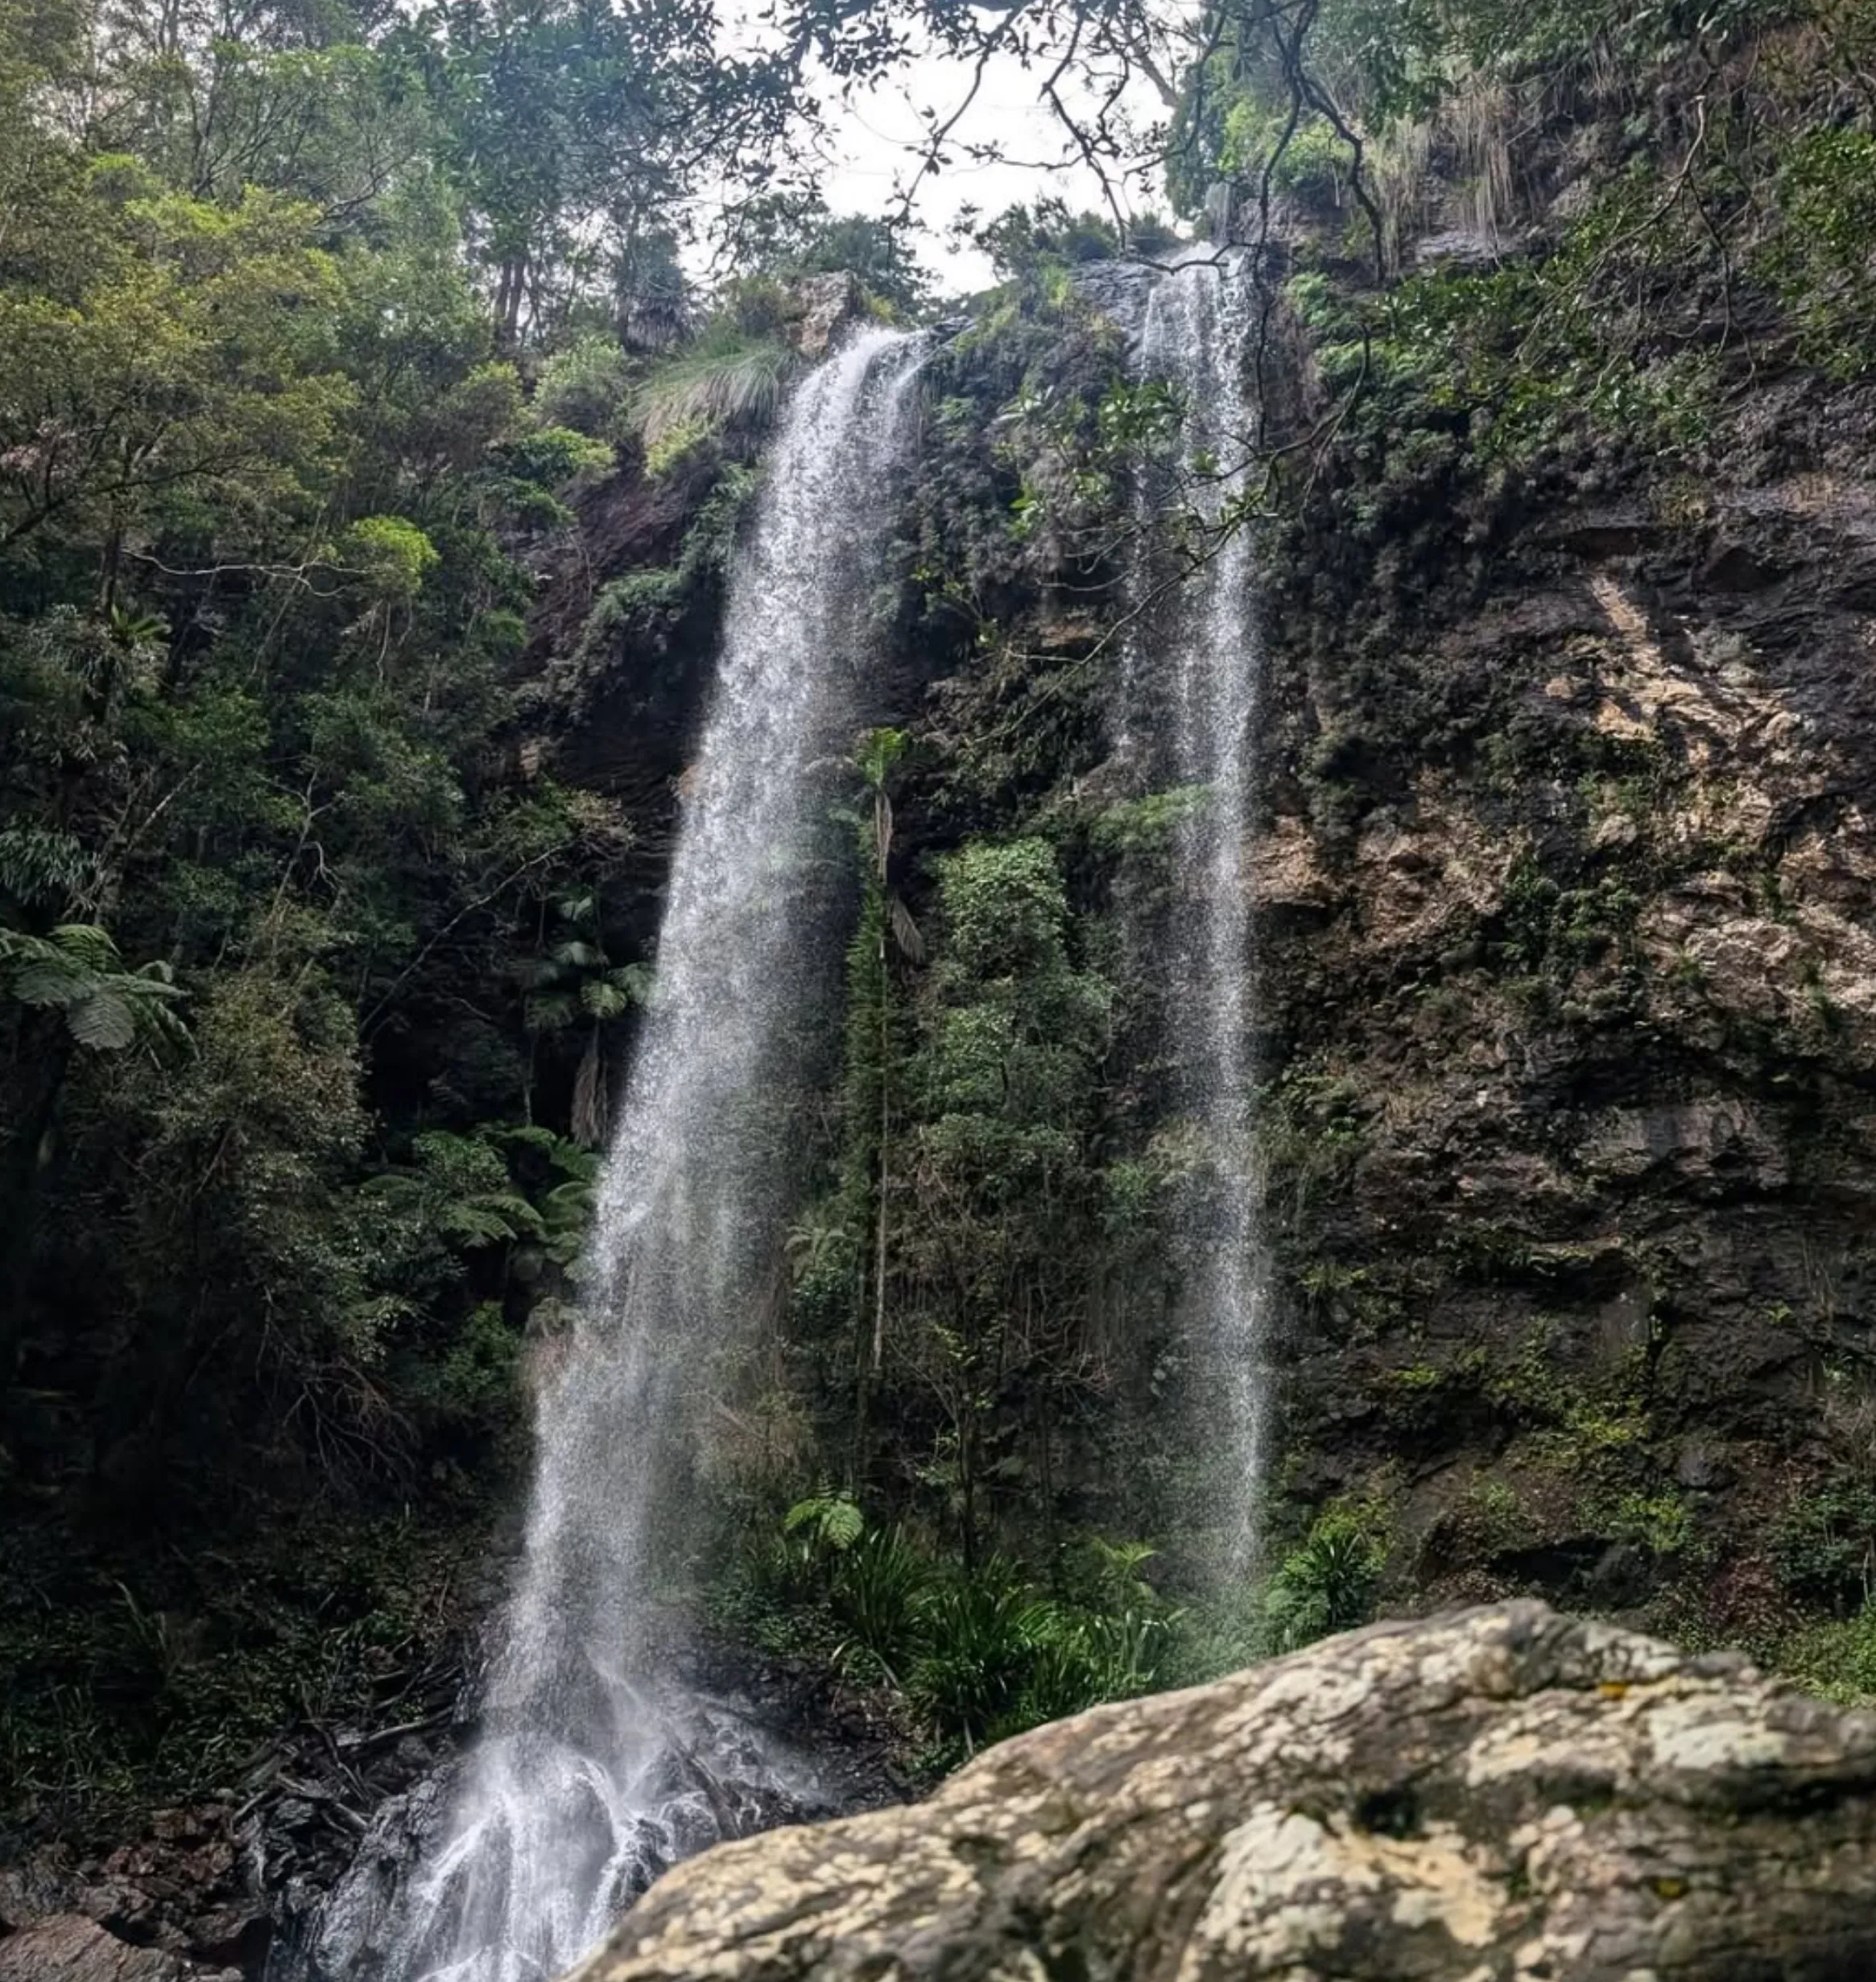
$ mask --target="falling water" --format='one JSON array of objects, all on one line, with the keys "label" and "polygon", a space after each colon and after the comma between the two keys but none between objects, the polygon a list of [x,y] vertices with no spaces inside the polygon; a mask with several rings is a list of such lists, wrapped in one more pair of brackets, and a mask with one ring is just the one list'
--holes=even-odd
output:
[{"label": "falling water", "polygon": [[663,1860],[710,1840],[729,1820],[709,1759],[696,1749],[710,1719],[660,1677],[647,1633],[659,1571],[682,1528],[705,1412],[766,1282],[791,1173],[783,1083],[817,1015],[827,942],[816,912],[817,836],[827,810],[820,778],[845,738],[883,506],[919,347],[898,333],[871,329],[809,376],[791,400],[774,448],[756,525],[733,566],[720,672],[674,859],[652,1001],[600,1195],[582,1321],[560,1343],[537,1397],[537,1462],[521,1577],[504,1619],[486,1698],[485,1729],[448,1822],[407,1897],[384,1982],[529,1982],[556,1975],[598,1937]]},{"label": "falling water", "polygon": [[1242,489],[1257,417],[1243,375],[1251,322],[1248,284],[1234,259],[1188,261],[1155,284],[1139,337],[1141,370],[1176,387],[1182,411],[1172,482],[1145,492],[1155,509],[1170,503],[1185,520],[1184,555],[1171,572],[1163,556],[1143,558],[1143,632],[1134,639],[1132,721],[1153,725],[1147,774],[1191,795],[1177,829],[1174,894],[1164,931],[1167,1034],[1183,1111],[1200,1140],[1204,1187],[1195,1191],[1187,1217],[1185,1303],[1202,1380],[1196,1385],[1220,1451],[1211,1472],[1221,1579],[1239,1584],[1254,1563],[1265,1394],[1261,1335],[1262,1288],[1252,1138],[1249,987],[1251,934],[1246,853],[1259,658],[1250,531],[1215,528]]}]

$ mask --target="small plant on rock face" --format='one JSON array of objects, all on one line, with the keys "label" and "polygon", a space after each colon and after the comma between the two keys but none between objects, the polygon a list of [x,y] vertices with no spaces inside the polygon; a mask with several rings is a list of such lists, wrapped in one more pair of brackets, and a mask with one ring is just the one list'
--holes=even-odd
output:
[{"label": "small plant on rock face", "polygon": [[1848,1703],[1866,1703],[1876,1699],[1876,1602],[1866,1602],[1860,1611],[1848,1619],[1816,1625],[1791,1634],[1779,1645],[1774,1663],[1807,1691]]},{"label": "small plant on rock face", "polygon": [[1487,1479],[1476,1481],[1467,1496],[1467,1511],[1485,1548],[1494,1554],[1508,1551],[1524,1545],[1531,1538],[1532,1523],[1517,1489],[1506,1480]]},{"label": "small plant on rock face", "polygon": [[1630,1492],[1622,1496],[1615,1508],[1611,1526],[1618,1538],[1641,1545],[1658,1556],[1677,1554],[1687,1548],[1693,1535],[1692,1516],[1684,1499],[1674,1493],[1652,1495]]},{"label": "small plant on rock face", "polygon": [[1796,1500],[1773,1531],[1773,1556],[1781,1584],[1793,1595],[1807,1602],[1828,1604],[1841,1614],[1876,1596],[1876,1489],[1860,1480],[1841,1480]]},{"label": "small plant on rock face", "polygon": [[789,374],[792,356],[787,345],[772,337],[749,335],[725,323],[713,328],[692,348],[663,361],[644,383],[632,405],[631,415],[648,460],[665,469],[704,439],[724,431],[758,434],[775,416]]},{"label": "small plant on rock face", "polygon": [[1262,1622],[1270,1652],[1283,1654],[1368,1621],[1388,1549],[1376,1520],[1362,1509],[1337,1505],[1320,1515],[1304,1541],[1284,1558],[1265,1587]]}]

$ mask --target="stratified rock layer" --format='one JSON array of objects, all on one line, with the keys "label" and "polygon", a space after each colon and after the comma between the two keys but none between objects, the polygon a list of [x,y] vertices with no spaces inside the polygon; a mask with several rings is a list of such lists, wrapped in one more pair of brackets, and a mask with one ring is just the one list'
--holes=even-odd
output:
[{"label": "stratified rock layer", "polygon": [[1876,1718],[1797,1696],[1733,1656],[1688,1657],[1651,1639],[1520,1602],[1360,1631],[1205,1687],[1104,1708],[1025,1735],[979,1757],[924,1805],[725,1844],[667,1876],[572,1982],[790,1982],[792,1978],[1205,1982],[1845,1982],[1876,1974]]}]

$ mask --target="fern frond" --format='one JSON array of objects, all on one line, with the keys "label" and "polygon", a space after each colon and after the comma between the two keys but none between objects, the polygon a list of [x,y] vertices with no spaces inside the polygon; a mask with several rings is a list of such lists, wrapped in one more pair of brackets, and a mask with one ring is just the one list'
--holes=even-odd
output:
[{"label": "fern frond", "polygon": [[518,1146],[532,1148],[552,1158],[560,1146],[560,1140],[552,1129],[539,1123],[508,1126],[490,1132],[503,1141]]},{"label": "fern frond", "polygon": [[12,981],[12,993],[20,1002],[31,1005],[71,1007],[81,1000],[97,981],[95,974],[84,970],[56,953],[40,955],[17,970]]},{"label": "fern frond", "polygon": [[128,999],[107,985],[96,985],[66,1009],[67,1024],[73,1038],[81,1045],[100,1051],[120,1051],[131,1045],[138,1034],[137,1017]]},{"label": "fern frond", "polygon": [[114,972],[121,968],[122,960],[117,945],[107,931],[97,924],[72,923],[59,925],[52,930],[50,940],[60,952],[82,967],[97,972]]}]

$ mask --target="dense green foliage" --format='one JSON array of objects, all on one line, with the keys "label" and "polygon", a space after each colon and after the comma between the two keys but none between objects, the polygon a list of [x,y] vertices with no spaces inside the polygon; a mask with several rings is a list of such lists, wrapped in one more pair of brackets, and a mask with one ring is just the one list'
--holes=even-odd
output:
[{"label": "dense green foliage", "polygon": [[[675,105],[713,87],[694,14],[543,6],[437,10],[391,23],[343,10],[51,6],[0,23],[0,328],[10,354],[0,427],[0,1494],[10,1537],[0,1620],[10,1670],[0,1732],[12,1798],[200,1780],[212,1746],[251,1741],[314,1696],[331,1712],[407,1685],[462,1612],[448,1584],[457,1527],[473,1549],[517,1448],[520,1340],[565,1295],[604,1122],[609,1048],[643,982],[606,950],[603,898],[634,836],[615,804],[536,773],[518,749],[516,675],[537,555],[571,520],[566,498],[615,458],[560,360],[532,398],[514,355],[610,322],[656,346],[684,312],[662,216],[691,167],[667,141]],[[401,1648],[395,1658],[354,1657],[361,1632]],[[330,1559],[320,1575],[286,1576],[293,1551]],[[616,336],[614,407],[634,386]],[[421,1484],[428,1509],[416,1530],[399,1514]]]}]

